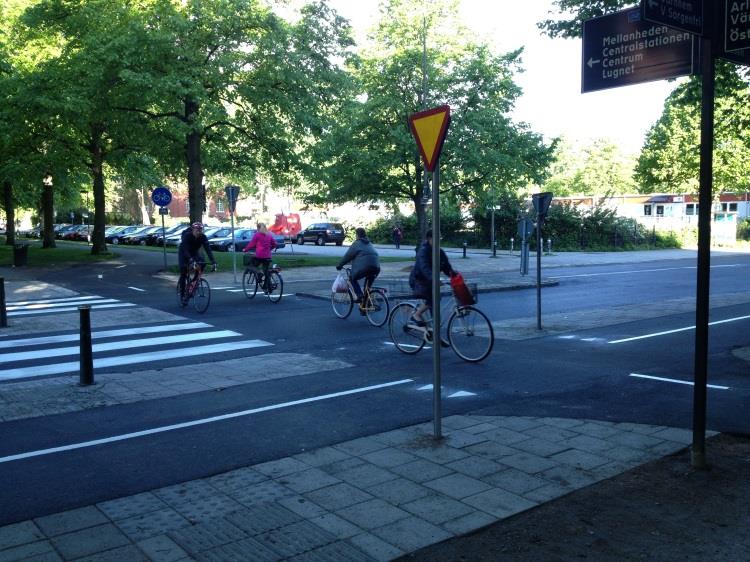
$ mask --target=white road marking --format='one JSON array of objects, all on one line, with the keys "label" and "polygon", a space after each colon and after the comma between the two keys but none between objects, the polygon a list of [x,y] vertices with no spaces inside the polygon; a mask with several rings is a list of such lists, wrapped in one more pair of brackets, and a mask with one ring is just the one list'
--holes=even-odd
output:
[{"label": "white road marking", "polygon": [[[684,331],[695,330],[695,325],[691,326],[665,331],[627,338],[609,341],[608,343],[613,344],[621,343],[661,336]],[[711,322],[709,322],[709,326],[717,325],[721,324],[750,319],[750,315],[744,315],[746,316],[737,317]]]},{"label": "white road marking", "polygon": [[[130,335],[179,331],[208,328],[213,326],[200,322],[192,322],[190,323],[140,327],[92,332],[92,339],[126,336]],[[36,345],[41,345],[79,341],[80,333],[51,336],[46,336],[42,337],[0,341],[0,349]]]},{"label": "white road marking", "polygon": [[79,305],[90,305],[120,302],[116,299],[102,298],[101,297],[96,300],[81,301],[73,302],[49,303],[39,303],[19,306],[11,305],[7,307],[7,311],[51,309],[61,308]]},{"label": "white road marking", "polygon": [[16,301],[8,302],[8,307],[13,306],[20,306],[38,304],[63,303],[70,303],[71,301],[96,300],[100,299],[103,297],[95,296],[79,296],[73,297],[47,299],[43,299],[28,301]]},{"label": "white road marking", "polygon": [[413,379],[403,379],[401,380],[322,395],[240,411],[202,419],[165,426],[89,441],[1,457],[0,463],[4,463],[78,449],[85,448],[172,431],[251,415],[315,402],[377,390],[413,382]]},{"label": "white road marking", "polygon": [[131,286],[127,287],[132,290],[138,291],[141,292],[146,292],[146,290],[144,289],[139,288]]},{"label": "white road marking", "polygon": [[[417,348],[420,346],[409,344],[400,344],[401,347]],[[396,347],[394,343],[390,341],[385,341],[383,344],[392,346]],[[431,346],[425,344],[422,349],[428,350],[431,349]]]},{"label": "white road marking", "polygon": [[[675,379],[652,376],[634,373],[632,373],[628,376],[640,378],[655,380],[664,382],[668,382],[685,385],[694,386],[694,382]],[[729,390],[730,387],[718,385],[707,384],[708,388],[723,390]]]},{"label": "white road marking", "polygon": [[[235,351],[274,345],[261,339],[228,343],[173,349],[137,354],[93,359],[94,368],[101,368],[142,363],[147,363],[169,359]],[[41,376],[74,373],[80,371],[80,361],[69,362],[46,365],[40,365],[27,368],[20,368],[0,370],[0,380],[6,380],[22,378],[29,378]]]},{"label": "white road marking", "polygon": [[[78,311],[78,307],[76,307],[50,309],[36,310],[21,310],[12,312],[8,312],[7,316],[16,316],[27,315],[46,314],[68,312],[73,312]],[[92,306],[92,310],[110,308],[131,307],[136,305],[132,303],[117,303],[113,304],[100,304],[102,305],[94,304]],[[85,305],[90,303],[81,303]]]},{"label": "white road marking", "polygon": [[[169,336],[118,341],[92,345],[92,353],[98,353],[116,350],[186,342],[188,341],[218,339],[228,337],[241,336],[242,334],[228,330],[220,330],[211,332],[202,332]],[[79,354],[80,346],[68,346],[70,347],[54,348],[24,352],[8,353],[0,355],[0,364],[14,361],[21,361],[42,358],[60,357]]]},{"label": "white road marking", "polygon": [[[681,270],[696,270],[696,266],[682,266],[684,267],[660,268],[638,270],[620,271],[593,273],[566,275],[554,276],[555,279],[569,278],[586,277],[606,276],[615,275],[624,275],[638,273],[644,273],[659,272]],[[744,267],[744,264],[727,264],[725,265],[719,265],[711,266],[711,269],[726,268]]]},{"label": "white road marking", "polygon": [[119,269],[127,267],[127,265],[125,264],[121,265],[120,265],[115,268],[118,269]]},{"label": "white road marking", "polygon": [[458,391],[448,396],[448,398],[466,397],[471,396],[476,396],[476,394],[471,392],[465,391]]}]

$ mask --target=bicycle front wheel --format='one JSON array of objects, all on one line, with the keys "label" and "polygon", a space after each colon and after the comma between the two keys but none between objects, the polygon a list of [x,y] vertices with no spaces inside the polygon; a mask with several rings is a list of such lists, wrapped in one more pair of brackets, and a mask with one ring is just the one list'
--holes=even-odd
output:
[{"label": "bicycle front wheel", "polygon": [[448,324],[448,340],[455,353],[464,360],[470,362],[478,362],[486,358],[492,350],[494,343],[494,332],[491,323],[485,314],[472,306],[457,307],[451,315]]},{"label": "bicycle front wheel", "polygon": [[278,272],[273,271],[268,273],[266,278],[267,288],[267,293],[269,300],[273,303],[277,303],[281,300],[283,293],[283,280]]},{"label": "bicycle front wheel", "polygon": [[366,316],[371,325],[376,327],[380,327],[384,325],[388,319],[390,308],[389,302],[385,292],[375,289],[369,292],[369,298],[366,307]]},{"label": "bicycle front wheel", "polygon": [[207,281],[201,278],[197,286],[196,287],[192,297],[194,307],[197,312],[204,313],[208,308],[211,298],[210,287]]},{"label": "bicycle front wheel", "polygon": [[249,299],[254,298],[257,293],[258,289],[258,285],[256,277],[255,272],[249,269],[246,269],[243,275],[243,289],[245,296]]},{"label": "bicycle front wheel", "polygon": [[395,346],[402,352],[408,354],[416,354],[425,346],[424,329],[415,328],[409,327],[409,322],[415,312],[416,308],[413,303],[403,302],[394,307],[390,315],[389,326],[390,337]]},{"label": "bicycle front wheel", "polygon": [[332,292],[331,297],[331,303],[334,314],[339,318],[344,319],[350,315],[353,307],[353,299],[351,294],[348,290],[347,292]]}]

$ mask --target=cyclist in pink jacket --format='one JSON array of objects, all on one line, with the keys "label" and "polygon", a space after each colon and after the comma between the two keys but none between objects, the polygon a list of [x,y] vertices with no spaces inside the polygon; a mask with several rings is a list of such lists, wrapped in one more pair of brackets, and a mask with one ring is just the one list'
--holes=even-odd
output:
[{"label": "cyclist in pink jacket", "polygon": [[268,232],[265,223],[259,222],[257,225],[257,230],[251,239],[243,250],[244,253],[255,248],[255,255],[252,261],[255,268],[261,265],[263,276],[263,287],[267,279],[267,273],[272,261],[271,257],[273,249],[275,249],[277,245],[273,235]]}]

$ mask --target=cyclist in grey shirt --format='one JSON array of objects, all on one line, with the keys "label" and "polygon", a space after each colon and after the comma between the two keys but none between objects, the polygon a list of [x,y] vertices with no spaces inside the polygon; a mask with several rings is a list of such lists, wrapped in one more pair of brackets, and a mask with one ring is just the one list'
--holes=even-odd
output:
[{"label": "cyclist in grey shirt", "polygon": [[355,302],[360,303],[361,308],[363,292],[358,282],[361,279],[365,279],[366,287],[371,287],[374,281],[380,272],[379,254],[367,237],[365,229],[359,226],[355,231],[357,237],[339,263],[335,268],[340,271],[345,265],[351,263],[351,280],[352,286],[356,294],[356,298]]}]

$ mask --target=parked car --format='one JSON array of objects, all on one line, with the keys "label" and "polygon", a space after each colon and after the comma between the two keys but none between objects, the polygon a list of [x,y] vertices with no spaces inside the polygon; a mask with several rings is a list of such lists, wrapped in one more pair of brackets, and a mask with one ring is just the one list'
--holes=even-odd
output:
[{"label": "parked car", "polygon": [[121,238],[120,243],[124,244],[135,245],[146,245],[146,239],[149,234],[157,230],[161,231],[161,227],[157,226],[148,226],[125,235]]},{"label": "parked car", "polygon": [[82,225],[70,224],[61,227],[61,228],[55,230],[55,238],[60,239],[65,239],[66,235]]},{"label": "parked car", "polygon": [[[153,238],[153,245],[164,246],[164,238],[175,235],[179,235],[190,225],[187,223],[180,223],[170,227],[165,230],[165,236],[163,236],[160,230]],[[148,240],[146,244],[151,244]]]},{"label": "parked car", "polygon": [[[256,232],[256,229],[248,228],[235,229],[235,240],[234,251],[241,252]],[[216,238],[209,241],[210,249],[217,251],[232,251],[232,241],[231,230],[229,236]],[[285,242],[283,237],[272,233],[278,249],[285,247]]]},{"label": "parked car", "polygon": [[338,246],[342,245],[345,239],[345,229],[340,223],[323,222],[313,224],[298,233],[296,237],[296,242],[301,245],[307,242],[312,242],[320,246],[329,243],[334,243]]},{"label": "parked car", "polygon": [[89,229],[88,225],[72,225],[66,229],[62,233],[60,237],[62,240],[77,241],[87,241]]},{"label": "parked car", "polygon": [[105,236],[105,241],[112,244],[116,245],[120,244],[122,237],[143,228],[143,225],[138,225],[134,226],[128,226],[124,228],[106,235]]}]

